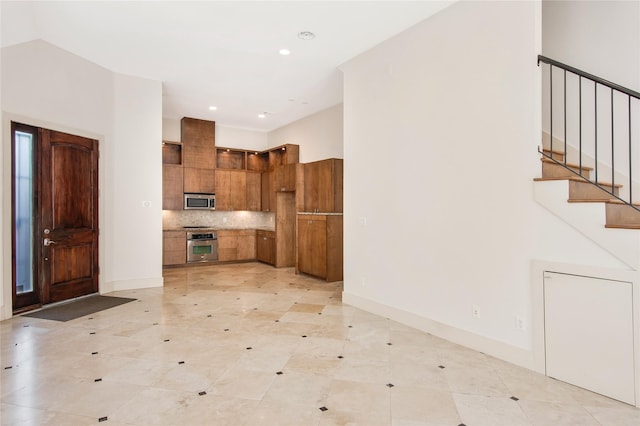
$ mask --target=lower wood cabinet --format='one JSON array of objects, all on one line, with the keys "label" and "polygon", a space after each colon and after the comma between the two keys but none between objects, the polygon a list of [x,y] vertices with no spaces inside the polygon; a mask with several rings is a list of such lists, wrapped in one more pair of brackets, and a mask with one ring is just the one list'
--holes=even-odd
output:
[{"label": "lower wood cabinet", "polygon": [[187,251],[186,250],[186,232],[182,231],[163,231],[163,265],[181,265],[186,264]]},{"label": "lower wood cabinet", "polygon": [[343,280],[343,215],[332,215],[314,214],[312,215],[298,215],[297,222],[297,258],[296,271],[324,279],[329,282]]},{"label": "lower wood cabinet", "polygon": [[218,260],[223,261],[256,260],[256,230],[250,229],[248,230],[221,230],[217,231],[218,245]]},{"label": "lower wood cabinet", "polygon": [[273,265],[277,264],[276,263],[276,234],[274,231],[270,231],[258,230],[256,236],[257,260]]}]

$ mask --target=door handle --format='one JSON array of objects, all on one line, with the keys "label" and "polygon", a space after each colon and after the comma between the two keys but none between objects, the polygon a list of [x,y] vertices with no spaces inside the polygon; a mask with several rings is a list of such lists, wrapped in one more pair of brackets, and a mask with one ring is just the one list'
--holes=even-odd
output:
[{"label": "door handle", "polygon": [[56,244],[56,242],[51,240],[52,239],[46,238],[45,238],[43,242],[44,246],[47,247],[51,245],[52,244]]}]

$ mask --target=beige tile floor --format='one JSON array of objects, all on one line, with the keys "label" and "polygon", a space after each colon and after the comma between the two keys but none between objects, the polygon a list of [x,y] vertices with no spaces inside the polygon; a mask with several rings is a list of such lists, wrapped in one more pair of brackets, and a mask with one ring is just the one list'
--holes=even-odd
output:
[{"label": "beige tile floor", "polygon": [[1,425],[7,425],[261,425],[438,425],[447,426],[548,425],[640,425],[640,410],[501,361],[341,303],[341,286],[294,274],[291,269],[277,270],[259,263],[235,264],[165,270],[165,288],[116,292],[111,295],[137,298],[133,302],[65,323],[17,316],[1,323]]}]

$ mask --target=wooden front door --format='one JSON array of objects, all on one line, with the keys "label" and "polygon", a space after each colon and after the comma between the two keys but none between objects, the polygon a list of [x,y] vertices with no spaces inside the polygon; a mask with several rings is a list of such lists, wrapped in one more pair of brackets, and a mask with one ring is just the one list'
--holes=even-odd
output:
[{"label": "wooden front door", "polygon": [[12,123],[13,157],[12,219],[13,233],[13,311],[17,312],[97,292],[98,286],[98,141],[55,131]]},{"label": "wooden front door", "polygon": [[64,133],[44,129],[40,129],[40,156],[41,172],[39,184],[40,204],[39,227],[42,245],[42,255],[40,256],[42,276],[42,304],[55,302],[93,293],[98,292],[98,141]]}]

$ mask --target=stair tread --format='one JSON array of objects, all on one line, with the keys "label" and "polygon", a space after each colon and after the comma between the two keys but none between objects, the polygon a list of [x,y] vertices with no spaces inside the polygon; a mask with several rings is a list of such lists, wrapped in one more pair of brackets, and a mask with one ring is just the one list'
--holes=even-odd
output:
[{"label": "stair tread", "polygon": [[625,224],[619,225],[620,224],[612,225],[607,224],[606,223],[605,228],[622,229],[636,229],[640,230],[640,225],[636,225],[632,224],[624,225]]},{"label": "stair tread", "polygon": [[[575,177],[570,176],[568,177],[546,177],[534,178],[534,181],[544,181],[565,180],[569,180],[578,182],[589,183],[594,183],[586,179],[581,178],[577,176]],[[598,185],[605,186],[611,186],[613,185],[609,182],[598,181]],[[623,186],[622,184],[615,184],[614,187],[619,188]]]},{"label": "stair tread", "polygon": [[570,203],[607,203],[611,201],[612,200],[602,199],[579,199],[575,198],[566,200]]},{"label": "stair tread", "polygon": [[[580,165],[575,164],[571,163],[567,163],[565,164],[561,162],[557,162],[550,159],[546,157],[541,157],[541,161],[552,164],[555,164],[562,165],[578,169],[580,168]],[[582,170],[587,171],[592,171],[593,167],[586,166],[582,165]]]},{"label": "stair tread", "polygon": [[564,151],[556,150],[558,149],[551,150],[547,148],[542,148],[542,151],[545,152],[551,152],[555,154],[564,155],[565,155],[565,153]]},{"label": "stair tread", "polygon": [[[622,201],[618,199],[612,199],[605,202],[613,204],[630,204]],[[634,203],[631,203],[633,206],[640,207],[640,203]]]}]

